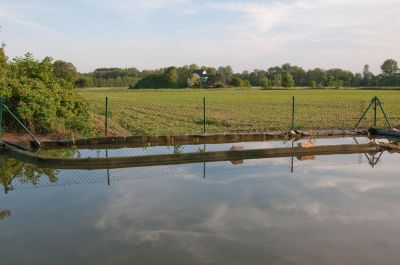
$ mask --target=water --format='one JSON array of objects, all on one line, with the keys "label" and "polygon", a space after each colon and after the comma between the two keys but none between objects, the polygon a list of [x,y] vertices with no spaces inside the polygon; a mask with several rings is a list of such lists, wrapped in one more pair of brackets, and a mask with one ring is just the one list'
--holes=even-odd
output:
[{"label": "water", "polygon": [[[1,264],[236,264],[397,264],[400,259],[400,181],[398,171],[399,155],[385,152],[381,155],[364,154],[251,160],[110,170],[56,170],[42,169],[10,159],[3,159],[3,184],[6,188],[0,196],[0,207],[3,214],[0,223],[0,234]],[[351,144],[352,139],[331,140],[316,140],[319,144],[344,141]],[[77,150],[68,153],[62,149],[62,156],[76,156]],[[91,150],[79,150],[82,156],[92,156]],[[242,145],[248,149],[261,144],[251,143]],[[132,150],[111,150],[117,154]],[[206,146],[217,149],[223,146]],[[183,147],[187,150],[193,147]]]}]

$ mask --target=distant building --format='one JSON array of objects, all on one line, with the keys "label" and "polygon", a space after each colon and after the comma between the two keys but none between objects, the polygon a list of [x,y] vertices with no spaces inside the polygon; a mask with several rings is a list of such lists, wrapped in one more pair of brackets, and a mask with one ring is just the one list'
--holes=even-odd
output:
[{"label": "distant building", "polygon": [[200,76],[200,79],[203,84],[207,83],[208,79],[208,75],[206,70],[201,70],[202,69],[198,70],[193,70],[193,74],[196,74]]}]

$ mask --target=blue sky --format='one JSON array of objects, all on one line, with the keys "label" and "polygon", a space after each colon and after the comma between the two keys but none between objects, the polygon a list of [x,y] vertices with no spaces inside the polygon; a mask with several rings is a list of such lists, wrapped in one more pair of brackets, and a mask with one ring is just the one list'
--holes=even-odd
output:
[{"label": "blue sky", "polygon": [[195,63],[209,66],[231,65],[235,71],[262,69],[288,62],[308,68],[320,67],[325,68],[341,67],[354,71],[361,71],[364,64],[369,63],[373,71],[377,72],[381,63],[388,58],[400,59],[400,0],[255,0],[251,1],[235,0],[198,1],[188,0],[155,0],[151,1],[125,0],[0,0],[0,41],[7,43],[6,51],[9,57],[20,56],[27,52],[32,52],[38,59],[47,56],[73,62],[79,71],[86,72],[98,67],[128,67],[133,66],[143,69],[155,68]]}]

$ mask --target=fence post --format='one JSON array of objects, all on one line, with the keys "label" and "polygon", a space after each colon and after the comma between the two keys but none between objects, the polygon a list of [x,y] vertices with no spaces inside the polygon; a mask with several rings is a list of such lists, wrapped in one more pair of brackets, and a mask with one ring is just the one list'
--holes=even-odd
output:
[{"label": "fence post", "polygon": [[390,128],[392,128],[392,126],[383,107],[378,97],[377,100],[377,101],[380,108],[383,114],[387,124],[389,127]]},{"label": "fence post", "polygon": [[292,115],[291,130],[294,131],[295,129],[295,98],[293,95],[292,100]]},{"label": "fence post", "polygon": [[105,136],[108,136],[108,97],[106,97],[105,100]]},{"label": "fence post", "polygon": [[2,97],[0,97],[0,137],[2,136],[4,131],[3,128],[3,105],[4,101]]},{"label": "fence post", "polygon": [[206,99],[207,98],[203,97],[203,134],[206,134]]}]

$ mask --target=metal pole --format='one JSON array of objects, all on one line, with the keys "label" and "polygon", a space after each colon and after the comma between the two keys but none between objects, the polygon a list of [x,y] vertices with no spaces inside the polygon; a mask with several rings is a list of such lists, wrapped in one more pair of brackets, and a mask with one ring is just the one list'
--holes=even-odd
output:
[{"label": "metal pole", "polygon": [[108,136],[108,97],[106,97],[105,104],[105,136]]},{"label": "metal pole", "polygon": [[[110,173],[108,168],[107,170],[107,183],[109,187],[110,185]],[[106,158],[108,158],[108,149],[106,149]]]},{"label": "metal pole", "polygon": [[40,145],[39,142],[34,136],[27,128],[16,116],[7,106],[3,104],[3,109],[7,111],[17,122],[32,138],[37,147],[41,146]]},{"label": "metal pole", "polygon": [[387,124],[388,124],[389,128],[393,128],[392,127],[391,123],[390,123],[385,111],[384,110],[384,109],[379,99],[379,97],[377,100],[381,110],[382,110],[383,114]]},{"label": "metal pole", "polygon": [[[203,165],[203,179],[206,179],[206,162],[204,162]],[[206,146],[204,143],[204,149],[206,152]]]},{"label": "metal pole", "polygon": [[377,124],[377,98],[375,95],[374,100],[374,128],[376,128]]},{"label": "metal pole", "polygon": [[2,136],[4,132],[3,125],[3,107],[4,99],[0,97],[0,137]]},{"label": "metal pole", "polygon": [[[294,158],[292,155],[291,160],[291,172],[293,175],[294,171]],[[294,147],[294,143],[292,139],[292,144],[291,142],[292,148]]]},{"label": "metal pole", "polygon": [[203,133],[206,134],[206,99],[207,98],[203,97]]},{"label": "metal pole", "polygon": [[367,113],[371,107],[374,101],[375,100],[371,100],[370,104],[363,114],[358,121],[355,126],[355,130],[356,129]]},{"label": "metal pole", "polygon": [[295,129],[295,98],[293,95],[292,100],[292,117],[291,130],[294,131]]}]

